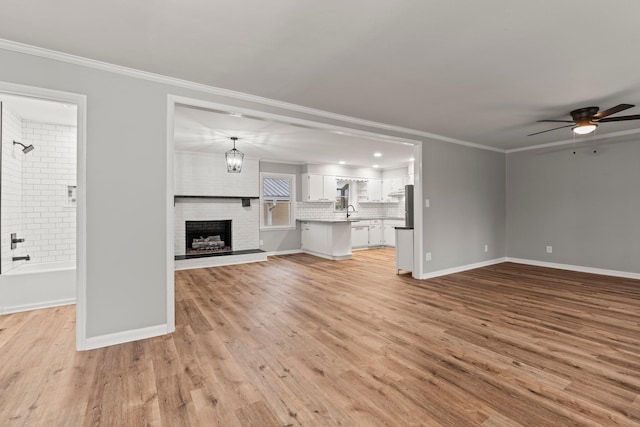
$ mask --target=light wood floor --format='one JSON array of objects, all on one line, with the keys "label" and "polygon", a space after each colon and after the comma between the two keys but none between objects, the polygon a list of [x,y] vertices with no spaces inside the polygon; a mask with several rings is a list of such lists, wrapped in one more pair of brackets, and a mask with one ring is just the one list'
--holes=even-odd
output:
[{"label": "light wood floor", "polygon": [[640,425],[640,281],[576,273],[506,263],[426,281],[395,275],[392,250],[358,251],[350,261],[332,262],[305,255],[270,257],[269,262],[176,272],[176,333],[168,336],[81,353],[74,352],[74,307],[67,307],[0,316],[0,425],[217,426],[331,426],[480,425],[489,426]]}]

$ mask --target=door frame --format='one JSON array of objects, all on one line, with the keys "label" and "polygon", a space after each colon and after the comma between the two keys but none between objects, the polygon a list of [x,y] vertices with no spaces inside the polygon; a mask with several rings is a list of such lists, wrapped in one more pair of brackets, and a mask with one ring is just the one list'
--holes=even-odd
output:
[{"label": "door frame", "polygon": [[76,350],[86,350],[86,286],[87,282],[86,263],[86,212],[87,208],[86,193],[86,122],[87,100],[86,95],[43,88],[4,82],[0,81],[0,93],[76,105],[77,109],[77,174],[76,178],[77,190],[76,225]]}]

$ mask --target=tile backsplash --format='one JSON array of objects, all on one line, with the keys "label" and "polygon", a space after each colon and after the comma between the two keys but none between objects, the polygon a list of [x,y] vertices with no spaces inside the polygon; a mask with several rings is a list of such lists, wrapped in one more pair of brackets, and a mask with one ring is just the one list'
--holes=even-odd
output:
[{"label": "tile backsplash", "polygon": [[[357,211],[351,215],[355,218],[404,218],[404,197],[400,197],[397,203],[362,203],[357,205]],[[310,219],[315,219],[330,220],[341,219],[345,217],[345,212],[334,212],[334,207],[333,202],[298,202],[296,205],[296,218],[301,220]]]}]

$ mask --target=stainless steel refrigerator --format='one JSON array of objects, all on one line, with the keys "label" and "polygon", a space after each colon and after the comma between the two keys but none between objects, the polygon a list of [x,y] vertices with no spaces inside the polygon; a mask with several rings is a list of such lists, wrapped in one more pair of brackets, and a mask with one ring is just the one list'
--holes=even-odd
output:
[{"label": "stainless steel refrigerator", "polygon": [[414,228],[414,185],[406,185],[405,188],[405,227]]}]

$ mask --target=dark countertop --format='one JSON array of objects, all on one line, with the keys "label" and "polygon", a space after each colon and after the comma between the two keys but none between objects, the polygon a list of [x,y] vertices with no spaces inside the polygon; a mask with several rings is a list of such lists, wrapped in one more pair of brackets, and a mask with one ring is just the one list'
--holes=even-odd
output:
[{"label": "dark countertop", "polygon": [[413,227],[401,227],[398,226],[394,227],[395,229],[400,230],[412,230],[415,228]]}]

